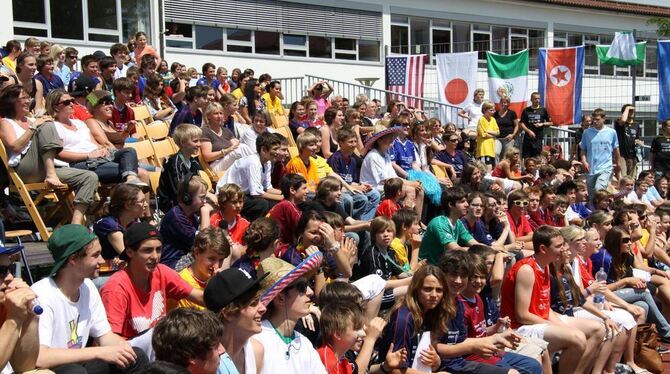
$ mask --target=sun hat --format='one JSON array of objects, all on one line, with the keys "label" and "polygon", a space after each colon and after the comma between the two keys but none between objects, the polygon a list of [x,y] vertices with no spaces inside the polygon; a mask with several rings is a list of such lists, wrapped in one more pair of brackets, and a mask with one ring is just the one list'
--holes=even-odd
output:
[{"label": "sun hat", "polygon": [[204,290],[204,296],[205,306],[211,311],[218,314],[222,309],[246,293],[263,280],[269,274],[267,273],[258,278],[254,279],[247,271],[239,268],[229,268],[218,273],[209,280]]},{"label": "sun hat", "polygon": [[[134,248],[140,243],[145,240],[152,239],[156,239],[161,240],[160,234],[157,228],[153,225],[147,222],[139,222],[133,224],[128,228],[124,234],[124,240],[125,248]],[[126,261],[129,259],[125,249],[119,256],[120,259]]]},{"label": "sun hat", "polygon": [[71,255],[80,251],[87,245],[97,238],[95,234],[90,232],[85,226],[76,224],[68,224],[58,228],[53,232],[48,241],[47,246],[54,259],[54,264],[51,272],[49,276],[54,276],[57,272],[66,262]]},{"label": "sun hat", "polygon": [[374,131],[373,135],[369,137],[365,143],[364,148],[364,155],[373,148],[376,142],[383,137],[391,134],[396,135],[403,132],[404,130],[402,126],[394,126],[386,128],[385,126],[378,124],[374,126]]},{"label": "sun hat", "polygon": [[293,282],[314,270],[318,269],[323,259],[323,254],[318,251],[305,258],[299,265],[294,266],[274,256],[267,258],[260,263],[259,269],[259,273],[267,273],[266,278],[261,282],[261,286],[264,291],[261,297],[261,301],[264,305],[268,306],[276,296]]}]

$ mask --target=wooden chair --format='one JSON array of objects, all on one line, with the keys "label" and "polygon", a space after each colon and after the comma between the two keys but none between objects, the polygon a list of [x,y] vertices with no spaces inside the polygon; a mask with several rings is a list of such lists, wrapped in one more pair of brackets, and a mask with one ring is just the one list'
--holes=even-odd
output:
[{"label": "wooden chair", "polygon": [[293,158],[299,155],[299,151],[297,147],[295,146],[289,146],[288,150],[291,158]]},{"label": "wooden chair", "polygon": [[154,165],[162,168],[163,160],[173,155],[177,152],[176,146],[171,138],[166,138],[166,139],[155,141],[151,141],[151,145],[153,149],[154,155]]},{"label": "wooden chair", "polygon": [[[13,230],[5,232],[5,239],[17,239],[17,244],[20,248],[20,252],[19,250],[22,265],[26,267],[25,268],[28,280],[28,285],[33,285],[34,281],[25,252],[25,249],[21,241],[21,236],[28,236],[32,235],[32,231],[28,230]],[[7,243],[3,243],[3,244],[7,246]],[[13,275],[16,276],[16,274]]]},{"label": "wooden chair", "polygon": [[146,132],[144,123],[141,121],[136,121],[135,134],[133,134],[133,137],[137,138],[139,140],[143,140],[147,138],[147,134]]},{"label": "wooden chair", "polygon": [[202,152],[201,151],[198,155],[199,162],[203,171],[208,175],[209,179],[213,182],[218,182],[219,179],[223,176],[224,172],[222,171],[214,171],[214,170],[210,168],[209,164],[204,158],[202,154]]},{"label": "wooden chair", "polygon": [[[135,149],[137,154],[138,160],[146,160],[146,163],[152,165],[156,166],[156,160],[154,152],[154,149],[150,140],[142,140],[140,141],[127,143],[123,146]],[[161,172],[159,171],[149,171],[150,183],[150,187],[154,194],[156,193]]]},{"label": "wooden chair", "polygon": [[[0,158],[1,158],[10,180],[10,191],[17,192],[25,205],[32,220],[43,241],[47,241],[51,234],[47,228],[44,219],[37,208],[40,203],[48,199],[57,203],[57,208],[44,218],[48,219],[52,218],[55,213],[62,208],[65,208],[69,213],[59,224],[70,218],[72,213],[73,194],[69,188],[59,189],[50,188],[45,182],[25,184],[15,170],[9,166],[9,159],[8,154],[3,143],[0,141]],[[31,197],[31,192],[38,192],[35,198]]]},{"label": "wooden chair", "polygon": [[279,127],[274,129],[276,133],[278,133],[287,138],[289,146],[297,146],[289,127],[283,126],[285,127]]},{"label": "wooden chair", "polygon": [[288,127],[289,125],[289,121],[287,115],[282,115],[274,114],[271,116],[273,127],[277,128],[284,127]]},{"label": "wooden chair", "polygon": [[448,176],[446,171],[444,168],[444,167],[437,165],[431,165],[433,172],[438,179],[441,178],[447,178]]},{"label": "wooden chair", "polygon": [[152,140],[159,140],[167,138],[169,134],[169,124],[164,121],[160,120],[158,121],[154,121],[146,125],[145,126],[145,130],[148,138]]},{"label": "wooden chair", "polygon": [[206,182],[207,186],[207,191],[212,191],[213,187],[213,185],[212,181],[206,172],[202,170],[199,171],[199,176]]},{"label": "wooden chair", "polygon": [[153,118],[151,114],[147,105],[140,105],[132,107],[136,121],[141,122],[146,125],[147,124],[153,122]]}]

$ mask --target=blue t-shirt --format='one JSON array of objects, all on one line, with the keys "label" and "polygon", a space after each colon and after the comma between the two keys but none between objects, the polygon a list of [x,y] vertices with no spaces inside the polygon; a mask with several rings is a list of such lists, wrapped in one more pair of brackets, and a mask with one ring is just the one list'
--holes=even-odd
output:
[{"label": "blue t-shirt", "polygon": [[378,357],[381,361],[385,357],[392,342],[394,345],[394,351],[404,348],[407,350],[407,359],[399,365],[400,369],[410,368],[414,360],[421,332],[414,331],[414,321],[411,313],[406,306],[402,306],[391,314],[389,321],[386,325],[377,343],[377,350],[379,353]]},{"label": "blue t-shirt", "polygon": [[412,164],[415,160],[415,153],[414,144],[411,140],[407,139],[404,142],[399,139],[395,139],[390,152],[391,156],[391,160],[393,161],[405,171],[412,169]]},{"label": "blue t-shirt", "polygon": [[[603,267],[605,272],[609,274],[609,271],[612,260],[612,257],[606,249],[600,248],[598,252],[591,255],[590,257],[592,264],[592,273],[594,277],[601,267]],[[609,279],[608,278],[608,283],[611,283]]]},{"label": "blue t-shirt", "polygon": [[612,154],[613,150],[619,148],[619,144],[615,130],[607,127],[598,130],[592,127],[585,130],[579,146],[586,152],[586,157],[589,164],[589,175],[594,175],[606,172],[611,172],[613,167],[612,158]]},{"label": "blue t-shirt", "polygon": [[206,85],[216,90],[220,85],[220,81],[219,83],[218,79],[213,79],[213,81],[209,84],[208,85],[207,78],[203,77],[202,76],[196,83],[196,85]]},{"label": "blue t-shirt", "polygon": [[161,222],[160,231],[163,246],[160,261],[161,263],[174,269],[180,258],[189,253],[193,245],[196,234],[199,227],[199,220],[197,216],[188,217],[178,204],[169,210]]},{"label": "blue t-shirt", "polygon": [[645,195],[648,201],[649,199],[650,203],[651,201],[658,200],[662,199],[658,191],[655,186],[650,186],[648,189],[647,193]]},{"label": "blue t-shirt", "polygon": [[[449,321],[447,334],[446,332],[439,343],[446,344],[456,344],[461,343],[467,339],[467,329],[464,318],[464,307],[461,300],[455,299],[457,312],[453,319]],[[462,356],[457,357],[442,359],[441,369],[445,369],[451,372],[458,372],[466,366],[467,362]]]},{"label": "blue t-shirt", "polygon": [[592,211],[587,207],[587,203],[576,203],[571,205],[572,210],[579,215],[581,219],[586,219],[591,215]]},{"label": "blue t-shirt", "polygon": [[435,159],[453,166],[457,177],[460,178],[464,167],[468,162],[468,159],[464,152],[460,150],[456,150],[455,154],[453,156],[445,151],[440,151],[435,155]]},{"label": "blue t-shirt", "polygon": [[491,245],[493,241],[493,236],[489,233],[487,228],[483,221],[479,219],[475,222],[474,226],[470,226],[466,218],[464,216],[460,219],[464,226],[476,241],[483,244],[487,245]]},{"label": "blue t-shirt", "polygon": [[332,169],[336,173],[345,181],[349,184],[359,182],[359,174],[361,162],[359,157],[354,154],[350,155],[349,160],[345,160],[340,149],[331,155],[327,162]]},{"label": "blue t-shirt", "polygon": [[500,317],[500,313],[498,305],[496,301],[492,295],[492,289],[490,286],[490,279],[480,293],[480,297],[483,303],[486,322],[486,326],[492,326],[497,322]]},{"label": "blue t-shirt", "polygon": [[102,257],[106,260],[112,259],[118,256],[118,254],[111,245],[107,235],[117,232],[125,233],[125,228],[121,225],[116,217],[110,216],[105,216],[93,224],[93,231],[98,238],[102,249]]},{"label": "blue t-shirt", "polygon": [[172,134],[177,126],[185,123],[189,124],[193,124],[200,127],[202,122],[202,112],[197,109],[195,115],[191,112],[190,107],[187,103],[182,103],[177,112],[174,116],[171,122],[170,127],[170,134]]}]

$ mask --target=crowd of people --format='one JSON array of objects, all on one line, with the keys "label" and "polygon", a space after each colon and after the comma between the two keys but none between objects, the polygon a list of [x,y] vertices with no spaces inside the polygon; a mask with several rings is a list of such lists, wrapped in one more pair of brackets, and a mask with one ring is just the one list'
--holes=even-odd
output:
[{"label": "crowd of people", "polygon": [[[284,108],[280,82],[250,69],[228,69],[207,63],[199,70],[162,60],[140,31],[128,45],[114,43],[108,51],[80,57],[77,50],[34,39],[7,42],[0,72],[0,140],[7,152],[9,164],[25,182],[44,182],[50,188],[70,188],[75,196],[71,222],[55,229],[46,244],[55,261],[50,275],[29,286],[21,279],[16,246],[0,243],[0,365],[5,373],[392,373],[440,372],[457,373],[646,373],[649,363],[634,353],[639,327],[654,324],[661,343],[670,343],[669,179],[670,165],[670,120],[662,123],[662,133],[651,143],[651,169],[638,171],[636,148],[642,143],[633,105],[625,104],[612,127],[605,126],[606,112],[600,108],[584,116],[574,151],[563,152],[559,145],[543,143],[552,115],[540,105],[540,93],[531,94],[531,104],[517,117],[504,96],[499,106],[487,101],[481,88],[459,115],[468,123],[460,128],[392,99],[385,105],[362,94],[348,101],[323,80],[307,88],[304,99]],[[139,123],[133,114],[136,106],[146,106],[154,121],[165,121],[178,151],[156,168],[126,145],[137,140]],[[102,212],[91,212],[100,182],[113,185]],[[161,171],[156,194],[149,193],[150,172]],[[209,184],[199,172],[206,169],[219,174],[219,180]]]}]

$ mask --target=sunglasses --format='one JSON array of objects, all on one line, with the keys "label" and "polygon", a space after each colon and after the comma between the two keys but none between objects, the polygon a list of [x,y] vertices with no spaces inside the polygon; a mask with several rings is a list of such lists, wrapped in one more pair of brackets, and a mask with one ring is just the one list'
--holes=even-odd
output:
[{"label": "sunglasses", "polygon": [[99,105],[111,105],[113,104],[113,100],[112,100],[108,98],[106,99],[104,99],[99,102]]},{"label": "sunglasses", "polygon": [[521,207],[525,207],[529,205],[529,201],[527,200],[517,200],[512,203],[515,205]]},{"label": "sunglasses", "polygon": [[62,105],[67,106],[71,105],[76,101],[73,99],[67,99],[69,100],[65,100],[58,103],[58,105]]},{"label": "sunglasses", "polygon": [[306,294],[308,286],[308,284],[306,280],[301,280],[299,281],[294,283],[285,288],[287,289],[285,290],[295,289],[301,294]]},{"label": "sunglasses", "polygon": [[629,237],[624,237],[626,238],[622,238],[621,241],[623,244],[627,244],[631,242],[631,238]]},{"label": "sunglasses", "polygon": [[455,142],[456,142],[456,143],[460,140],[456,138],[452,139],[447,140],[450,142]]},{"label": "sunglasses", "polygon": [[21,263],[15,262],[8,265],[0,265],[0,279],[4,279],[10,273],[14,274],[18,274],[18,270]]}]

